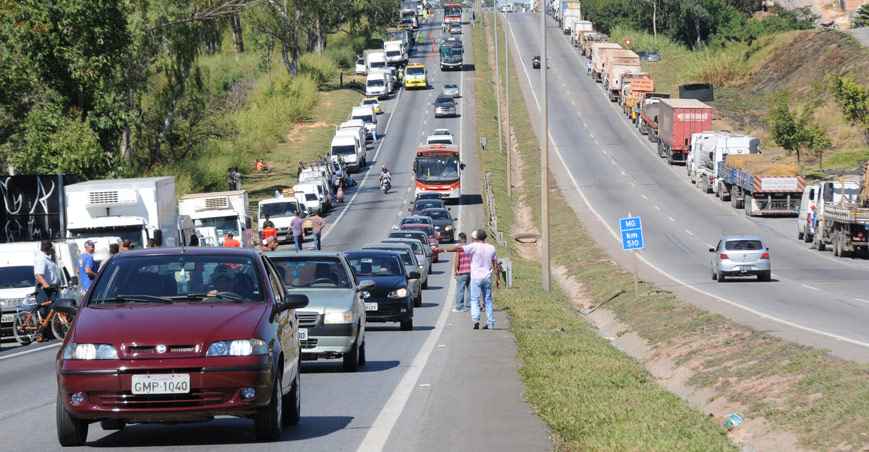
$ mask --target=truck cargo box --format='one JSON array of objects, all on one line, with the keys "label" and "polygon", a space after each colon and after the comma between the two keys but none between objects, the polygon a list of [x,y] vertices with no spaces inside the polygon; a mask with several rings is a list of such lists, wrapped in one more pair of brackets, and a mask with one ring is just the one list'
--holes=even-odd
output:
[{"label": "truck cargo box", "polygon": [[658,118],[658,153],[663,158],[667,158],[670,163],[679,162],[683,164],[686,160],[690,145],[691,135],[711,129],[713,113],[712,107],[693,99],[663,99],[660,103],[660,112]]}]

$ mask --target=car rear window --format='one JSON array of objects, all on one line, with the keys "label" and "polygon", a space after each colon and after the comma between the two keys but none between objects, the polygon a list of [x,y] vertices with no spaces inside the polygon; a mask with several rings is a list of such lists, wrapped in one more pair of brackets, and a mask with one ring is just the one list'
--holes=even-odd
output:
[{"label": "car rear window", "polygon": [[405,273],[398,258],[394,256],[382,255],[351,254],[346,257],[354,273],[357,277],[362,276],[397,276]]},{"label": "car rear window", "polygon": [[762,250],[763,248],[762,242],[758,240],[731,240],[725,242],[725,249],[732,251],[753,251]]},{"label": "car rear window", "polygon": [[345,268],[338,259],[318,257],[286,256],[288,257],[272,257],[271,260],[277,270],[282,281],[287,288],[351,288],[350,277]]},{"label": "car rear window", "polygon": [[93,290],[89,305],[101,304],[161,302],[186,301],[264,301],[264,295],[259,281],[257,268],[250,257],[225,254],[203,255],[188,255],[146,255],[108,260],[102,274]]}]

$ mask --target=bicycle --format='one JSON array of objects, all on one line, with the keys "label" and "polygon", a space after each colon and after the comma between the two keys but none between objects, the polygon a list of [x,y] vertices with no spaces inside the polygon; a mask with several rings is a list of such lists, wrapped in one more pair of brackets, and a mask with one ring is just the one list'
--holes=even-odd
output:
[{"label": "bicycle", "polygon": [[[27,345],[35,341],[40,332],[50,331],[55,338],[62,340],[71,328],[76,312],[76,307],[72,302],[62,299],[55,301],[49,299],[39,304],[35,303],[22,304],[17,307],[13,323],[13,331],[15,340],[21,345]],[[45,306],[49,309],[44,319],[40,311]]]}]

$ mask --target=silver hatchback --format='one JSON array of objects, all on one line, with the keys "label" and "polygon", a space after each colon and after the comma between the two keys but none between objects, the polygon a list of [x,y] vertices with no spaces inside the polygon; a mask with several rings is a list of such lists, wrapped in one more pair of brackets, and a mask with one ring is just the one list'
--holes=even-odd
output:
[{"label": "silver hatchback", "polygon": [[759,236],[741,235],[737,236],[722,236],[715,248],[710,248],[712,279],[723,283],[727,277],[750,276],[756,276],[759,281],[771,281],[771,267],[769,249]]}]

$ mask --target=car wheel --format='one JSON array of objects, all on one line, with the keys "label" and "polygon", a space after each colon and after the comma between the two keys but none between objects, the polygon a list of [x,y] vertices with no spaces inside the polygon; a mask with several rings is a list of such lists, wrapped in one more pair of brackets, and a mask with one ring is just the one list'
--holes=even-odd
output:
[{"label": "car wheel", "polygon": [[414,307],[421,307],[422,305],[422,294],[421,291],[415,299],[414,300],[414,304],[413,302]]},{"label": "car wheel", "polygon": [[300,421],[301,407],[300,373],[301,365],[301,360],[299,360],[295,379],[294,380],[290,392],[284,396],[284,400],[282,402],[283,409],[282,418],[282,425],[285,427],[297,425]]},{"label": "car wheel", "polygon": [[65,447],[69,447],[82,446],[86,443],[89,426],[87,422],[76,418],[69,413],[64,407],[60,391],[58,390],[56,404],[56,426],[59,443]]},{"label": "car wheel", "polygon": [[346,372],[354,372],[358,370],[360,359],[360,347],[359,342],[357,338],[353,345],[351,350],[343,355],[342,370]]},{"label": "car wheel", "polygon": [[758,280],[761,281],[767,282],[771,281],[771,271],[763,271],[758,274]]},{"label": "car wheel", "polygon": [[359,365],[361,366],[365,366],[367,362],[366,351],[366,343],[363,338],[363,340],[359,351]]},{"label": "car wheel", "polygon": [[279,439],[282,431],[283,398],[282,389],[282,379],[280,375],[277,375],[273,384],[270,402],[265,407],[259,408],[255,416],[255,430],[257,441],[275,441]]},{"label": "car wheel", "polygon": [[726,278],[724,274],[718,273],[717,276],[717,281],[720,283],[726,282],[725,281]]},{"label": "car wheel", "polygon": [[413,329],[413,320],[412,318],[407,320],[400,322],[400,329],[403,331],[409,331]]},{"label": "car wheel", "polygon": [[426,280],[422,285],[422,289],[428,289],[429,285],[428,286],[428,281],[426,278]]}]

